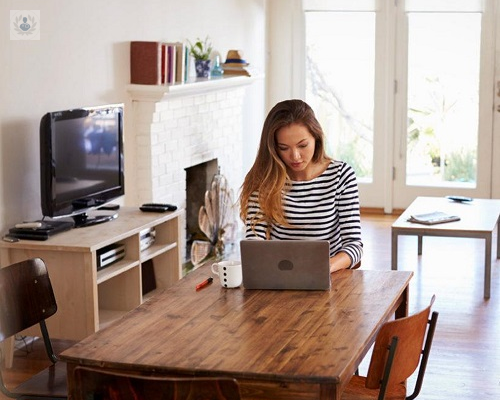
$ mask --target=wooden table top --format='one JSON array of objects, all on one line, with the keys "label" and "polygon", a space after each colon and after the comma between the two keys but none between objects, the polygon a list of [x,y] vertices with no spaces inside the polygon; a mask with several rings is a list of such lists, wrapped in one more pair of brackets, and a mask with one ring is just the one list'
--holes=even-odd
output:
[{"label": "wooden table top", "polygon": [[94,334],[62,353],[61,358],[69,363],[132,371],[174,375],[220,376],[227,375],[244,380],[258,380],[266,382],[296,382],[344,384],[353,373],[369,349],[381,325],[390,318],[405,299],[412,272],[402,271],[382,271],[344,270],[333,274],[331,291],[269,291],[222,288],[217,281],[199,291],[194,290],[196,285],[209,275],[208,267],[202,267],[187,276],[174,286],[158,294],[108,327]]},{"label": "wooden table top", "polygon": [[[455,202],[444,197],[417,197],[398,219],[393,223],[392,228],[401,232],[406,230],[411,231],[419,230],[434,231],[444,231],[492,232],[497,224],[500,214],[500,200],[494,199],[474,199],[470,202]],[[462,219],[458,221],[433,225],[425,225],[406,221],[411,215],[428,213],[435,211],[440,211],[458,216]]]}]

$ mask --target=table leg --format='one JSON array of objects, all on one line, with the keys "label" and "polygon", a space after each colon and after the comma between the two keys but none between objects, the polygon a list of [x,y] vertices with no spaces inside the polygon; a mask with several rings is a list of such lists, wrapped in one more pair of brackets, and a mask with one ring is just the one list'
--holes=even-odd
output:
[{"label": "table leg", "polygon": [[491,233],[485,237],[485,263],[484,286],[484,298],[490,298],[491,275],[491,271],[492,245],[492,233]]},{"label": "table leg", "polygon": [[423,236],[422,235],[418,235],[418,254],[419,256],[422,255],[423,240]]},{"label": "table leg", "polygon": [[398,256],[398,233],[393,229],[392,228],[391,257],[391,269],[393,270],[397,270]]},{"label": "table leg", "polygon": [[319,399],[322,400],[334,400],[339,399],[341,398],[341,394],[339,391],[339,385],[328,384],[324,383],[326,384],[320,384],[320,390]]},{"label": "table leg", "polygon": [[407,317],[408,315],[409,295],[409,286],[406,286],[401,296],[401,302],[395,312],[395,319]]}]

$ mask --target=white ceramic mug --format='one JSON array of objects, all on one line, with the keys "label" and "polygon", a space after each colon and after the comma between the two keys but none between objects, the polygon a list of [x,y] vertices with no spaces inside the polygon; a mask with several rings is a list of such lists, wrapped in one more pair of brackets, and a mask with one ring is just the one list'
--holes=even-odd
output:
[{"label": "white ceramic mug", "polygon": [[235,288],[240,286],[242,282],[242,272],[241,261],[223,261],[216,263],[212,264],[211,269],[213,273],[219,276],[220,283],[222,287],[229,288]]}]

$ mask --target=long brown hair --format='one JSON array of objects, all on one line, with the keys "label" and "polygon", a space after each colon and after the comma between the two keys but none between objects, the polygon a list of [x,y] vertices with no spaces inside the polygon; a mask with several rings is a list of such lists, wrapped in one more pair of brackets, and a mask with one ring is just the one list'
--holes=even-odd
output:
[{"label": "long brown hair", "polygon": [[315,150],[311,161],[315,163],[331,159],[325,153],[324,133],[310,106],[301,100],[293,99],[277,103],[269,112],[263,126],[258,152],[254,163],[244,180],[241,191],[240,200],[240,217],[246,222],[250,197],[254,192],[258,192],[258,201],[262,215],[256,215],[251,222],[252,230],[259,222],[265,222],[269,224],[277,223],[285,226],[289,226],[284,214],[282,203],[283,192],[287,190],[290,180],[287,174],[286,167],[277,152],[276,134],[282,128],[294,124],[300,124],[307,128],[315,140]]}]

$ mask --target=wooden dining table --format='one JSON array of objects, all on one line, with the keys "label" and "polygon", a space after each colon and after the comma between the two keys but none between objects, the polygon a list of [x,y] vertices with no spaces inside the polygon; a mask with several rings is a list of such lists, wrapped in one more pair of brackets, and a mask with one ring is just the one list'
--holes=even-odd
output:
[{"label": "wooden dining table", "polygon": [[68,363],[69,398],[72,398],[75,385],[74,368],[80,366],[144,375],[187,377],[233,377],[238,381],[243,399],[339,399],[344,388],[369,350],[381,326],[390,319],[407,316],[409,283],[413,273],[406,271],[343,270],[332,274],[332,288],[328,291],[249,290],[243,288],[225,289],[216,281],[200,290],[194,288],[210,275],[209,267],[205,266],[189,274],[173,286],[159,293],[109,326],[93,334],[62,353],[60,357]]}]

